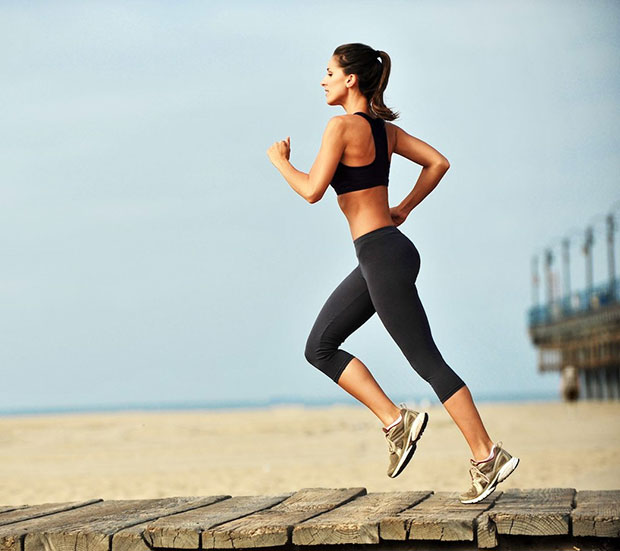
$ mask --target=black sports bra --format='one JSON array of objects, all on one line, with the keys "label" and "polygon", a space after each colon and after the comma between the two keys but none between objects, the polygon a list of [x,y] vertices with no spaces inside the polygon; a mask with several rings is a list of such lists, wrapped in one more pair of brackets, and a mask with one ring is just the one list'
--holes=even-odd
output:
[{"label": "black sports bra", "polygon": [[356,112],[355,115],[363,116],[370,123],[375,147],[375,158],[371,164],[360,166],[351,166],[339,163],[330,184],[338,195],[353,191],[370,188],[382,185],[388,186],[390,162],[388,156],[387,134],[385,128],[385,121],[380,118],[372,118],[364,112]]}]

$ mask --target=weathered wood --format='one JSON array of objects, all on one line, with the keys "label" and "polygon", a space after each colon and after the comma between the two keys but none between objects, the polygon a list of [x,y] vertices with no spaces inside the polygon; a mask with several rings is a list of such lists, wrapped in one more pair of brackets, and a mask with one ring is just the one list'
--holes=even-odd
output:
[{"label": "weathered wood", "polygon": [[[495,525],[491,519],[490,519],[488,511],[485,511],[477,518],[476,522],[477,526],[476,531],[476,538],[478,547],[483,549],[494,548],[498,546],[497,533]],[[500,497],[498,496],[496,500]]]},{"label": "weathered wood", "polygon": [[488,511],[490,520],[495,524],[497,533],[509,535],[560,535],[569,534],[569,522],[575,491],[571,488],[546,488],[544,489],[516,489],[506,490],[496,501],[492,509]]},{"label": "weathered wood", "polygon": [[96,517],[97,512],[103,503],[101,500],[92,500],[92,502],[85,505],[79,509],[71,509],[59,512],[46,516],[23,520],[0,526],[0,551],[21,551],[23,538],[27,533],[39,530],[44,530],[56,526],[60,526],[74,518],[76,514],[80,511],[82,515],[87,516]]},{"label": "weathered wood", "polygon": [[342,544],[347,543],[379,543],[379,527],[381,520],[416,504],[430,495],[432,491],[415,491],[413,492],[393,492],[373,493],[361,496],[334,509],[303,522],[294,527],[292,534],[292,543],[298,545]]},{"label": "weathered wood", "polygon": [[[407,512],[412,509],[407,508],[398,513],[386,516],[379,522],[379,535],[381,540],[406,540],[407,538],[408,527]],[[424,500],[429,499],[433,494],[431,490],[419,492],[422,494],[421,498],[412,503],[410,507],[416,506]]]},{"label": "weathered wood", "polygon": [[290,492],[286,494],[274,496],[238,496],[203,507],[172,515],[122,531],[114,535],[113,544],[113,551],[131,551],[135,548],[125,543],[120,547],[121,538],[128,539],[128,530],[133,534],[137,530],[144,531],[143,535],[145,540],[151,547],[175,549],[197,549],[201,547],[201,533],[205,530],[235,519],[266,509],[280,503],[294,493]]},{"label": "weathered wood", "polygon": [[572,532],[574,536],[620,537],[620,490],[608,490],[606,491],[578,491],[575,499],[576,507],[571,513],[572,523]]},{"label": "weathered wood", "polygon": [[144,530],[150,521],[149,521],[122,529],[112,535],[110,551],[149,551],[152,549],[147,543],[143,536]]},{"label": "weathered wood", "polygon": [[225,523],[217,527],[205,530],[202,534],[202,549],[227,548],[252,548],[284,545],[288,543],[294,526],[310,518],[339,506],[361,495],[366,495],[366,489],[362,487],[333,489],[327,488],[305,488],[298,491],[281,503],[267,510],[254,513],[248,516]]},{"label": "weathered wood", "polygon": [[30,507],[30,505],[25,504],[23,505],[6,505],[0,506],[0,515],[6,512],[22,509]]},{"label": "weathered wood", "polygon": [[477,527],[476,520],[481,514],[491,506],[498,495],[493,494],[478,504],[463,505],[458,498],[458,492],[438,492],[413,507],[405,510],[389,519],[384,519],[381,524],[381,538],[387,539],[433,540],[450,541],[473,541]]},{"label": "weathered wood", "polygon": [[[73,551],[80,549],[91,551],[110,551],[111,536],[124,528],[161,517],[208,504],[231,497],[221,495],[202,497],[175,497],[159,499],[133,500],[114,500],[97,503],[89,507],[71,511],[73,517],[65,518],[61,522],[37,529],[29,529],[24,538],[23,545],[24,551]],[[9,526],[18,526],[26,523],[18,523]]]},{"label": "weathered wood", "polygon": [[11,524],[27,520],[46,516],[63,511],[73,510],[84,506],[102,501],[102,499],[92,499],[85,501],[66,502],[60,503],[48,503],[30,506],[26,505],[6,512],[0,513],[0,526]]},{"label": "weathered wood", "polygon": [[406,492],[366,493],[366,488],[305,488],[296,492],[273,496],[235,496],[178,497],[162,499],[104,501],[97,499],[82,502],[48,503],[37,505],[4,505],[0,507],[0,551],[150,551],[154,549],[267,548],[306,546],[315,549],[335,544],[343,551],[368,547],[371,543],[373,549],[426,549],[447,540],[473,541],[475,531],[478,548],[492,548],[510,542],[518,547],[529,543],[528,537],[542,535],[547,543],[560,541],[577,543],[596,537],[601,544],[612,549],[620,537],[620,490],[574,492],[571,488],[510,490],[493,494],[479,504],[461,505],[455,492]]}]

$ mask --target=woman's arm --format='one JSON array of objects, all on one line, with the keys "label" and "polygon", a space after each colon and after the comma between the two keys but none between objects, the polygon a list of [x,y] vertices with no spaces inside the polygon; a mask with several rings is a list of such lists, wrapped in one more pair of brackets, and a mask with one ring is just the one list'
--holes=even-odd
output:
[{"label": "woman's arm", "polygon": [[324,132],[320,149],[309,173],[302,172],[293,167],[289,160],[290,152],[290,138],[274,143],[267,151],[270,160],[293,189],[295,191],[310,203],[315,203],[321,199],[330,183],[344,150],[344,133],[345,123],[342,116],[336,116],[329,120]]},{"label": "woman's arm", "polygon": [[450,167],[450,163],[444,156],[431,146],[423,141],[410,135],[397,126],[393,125],[396,129],[395,138],[394,152],[422,166],[422,170],[413,189],[394,209],[404,218],[433,190]]}]

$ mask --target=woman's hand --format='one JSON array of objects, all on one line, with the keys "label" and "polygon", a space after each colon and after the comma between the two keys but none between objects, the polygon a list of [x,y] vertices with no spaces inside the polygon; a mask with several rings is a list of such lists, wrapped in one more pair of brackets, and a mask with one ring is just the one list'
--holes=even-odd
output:
[{"label": "woman's hand", "polygon": [[278,141],[271,145],[267,151],[270,160],[273,164],[277,166],[277,163],[284,160],[289,160],[290,156],[290,136],[286,140]]},{"label": "woman's hand", "polygon": [[390,214],[395,225],[398,226],[404,222],[406,220],[407,216],[399,207],[392,207],[388,210],[390,210]]}]

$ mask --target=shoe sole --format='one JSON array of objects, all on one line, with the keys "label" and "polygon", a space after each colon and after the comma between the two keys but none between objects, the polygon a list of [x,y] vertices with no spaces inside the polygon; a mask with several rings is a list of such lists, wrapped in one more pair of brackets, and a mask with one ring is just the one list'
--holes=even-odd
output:
[{"label": "shoe sole", "polygon": [[400,474],[408,464],[417,448],[417,442],[421,437],[425,429],[428,422],[428,414],[422,411],[414,421],[410,433],[410,441],[408,446],[402,455],[399,462],[390,477],[394,478]]},{"label": "shoe sole", "polygon": [[483,492],[478,496],[469,500],[461,500],[461,503],[466,504],[474,504],[484,499],[495,490],[499,482],[503,481],[515,470],[519,463],[519,458],[513,456],[498,472],[495,478]]}]

